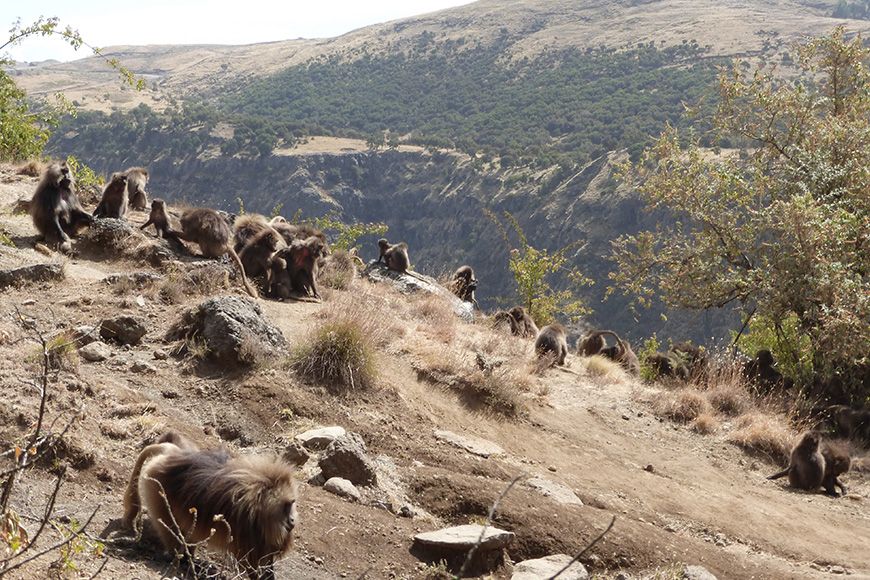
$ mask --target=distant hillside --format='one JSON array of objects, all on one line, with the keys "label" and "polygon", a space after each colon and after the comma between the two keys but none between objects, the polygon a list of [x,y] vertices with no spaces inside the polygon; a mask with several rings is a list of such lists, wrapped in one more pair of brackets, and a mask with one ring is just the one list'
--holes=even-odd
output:
[{"label": "distant hillside", "polygon": [[[172,201],[180,199],[232,209],[240,197],[248,210],[267,211],[281,202],[287,215],[302,207],[307,217],[334,211],[347,220],[386,221],[392,237],[408,239],[416,250],[415,264],[431,272],[447,271],[466,261],[486,275],[485,306],[494,307],[496,296],[510,300],[513,287],[500,238],[482,216],[482,208],[512,211],[536,246],[553,248],[577,241],[589,241],[572,259],[598,281],[589,294],[597,321],[637,337],[659,331],[702,338],[725,333],[720,317],[688,326],[683,318],[670,316],[666,325],[655,310],[637,320],[618,298],[601,303],[607,283],[609,243],[614,237],[652,224],[632,191],[618,190],[610,167],[619,150],[634,154],[668,123],[682,123],[683,105],[713,104],[716,67],[734,55],[779,65],[790,63],[789,41],[829,31],[842,20],[833,18],[835,3],[706,1],[594,2],[581,4],[567,0],[484,2],[354,31],[336,39],[291,41],[241,47],[122,47],[112,54],[151,81],[145,94],[107,88],[108,73],[94,59],[27,68],[15,79],[30,89],[64,88],[86,109],[56,135],[51,147],[59,154],[73,153],[105,173],[133,163],[152,167],[154,192]],[[309,142],[314,135],[349,139],[372,146],[372,152],[312,150]],[[870,21],[846,21],[851,30],[869,30]]]}]

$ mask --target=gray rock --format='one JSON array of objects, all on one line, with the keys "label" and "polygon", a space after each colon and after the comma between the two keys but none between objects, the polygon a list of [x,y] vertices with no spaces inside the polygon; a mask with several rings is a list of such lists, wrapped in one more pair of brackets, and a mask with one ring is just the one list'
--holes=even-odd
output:
[{"label": "gray rock", "polygon": [[415,293],[420,291],[441,296],[449,302],[455,314],[467,322],[474,322],[473,305],[460,299],[450,291],[442,286],[433,278],[415,272],[411,275],[389,270],[384,264],[373,261],[368,264],[363,272],[364,276],[375,282],[388,282],[394,285],[400,292],[408,294]]},{"label": "gray rock", "polygon": [[0,288],[2,288],[27,282],[41,282],[63,280],[65,276],[63,264],[37,264],[14,269],[0,270]]},{"label": "gray rock", "polygon": [[[442,529],[437,531],[427,532],[418,534],[414,537],[414,541],[425,546],[435,547],[447,550],[455,550],[466,551],[477,544],[483,530],[483,526],[475,524],[467,524]],[[516,534],[490,526],[486,530],[478,548],[478,552],[483,552],[505,548],[513,541]]]},{"label": "gray rock", "polygon": [[717,580],[717,577],[701,566],[695,565],[686,565],[683,571],[682,580]]},{"label": "gray rock", "polygon": [[142,373],[156,373],[157,369],[149,363],[141,360],[137,360],[132,364],[131,369],[133,372]]},{"label": "gray rock", "polygon": [[360,492],[349,480],[338,477],[332,477],[325,482],[323,486],[324,490],[328,491],[343,498],[358,502],[361,498]]},{"label": "gray rock", "polygon": [[[545,580],[553,576],[571,562],[572,556],[559,554],[537,559],[527,560],[517,563],[514,567],[511,580]],[[557,578],[561,580],[585,580],[590,576],[581,562],[575,562]]]},{"label": "gray rock", "polygon": [[475,455],[486,458],[495,455],[503,455],[504,451],[500,446],[490,441],[470,436],[461,435],[445,430],[436,430],[434,433],[436,439],[443,441],[467,451]]},{"label": "gray rock", "polygon": [[111,356],[112,352],[109,346],[99,340],[88,344],[79,349],[79,353],[86,361],[95,362],[99,362],[105,360]]},{"label": "gray rock", "polygon": [[168,353],[166,350],[162,349],[156,349],[153,353],[153,358],[156,360],[166,360],[168,357]]},{"label": "gray rock", "polygon": [[289,463],[298,467],[300,467],[309,461],[310,455],[300,442],[295,440],[290,443],[283,454],[283,459]]},{"label": "gray rock", "polygon": [[96,327],[85,325],[81,325],[74,328],[72,335],[77,345],[83,346],[94,342],[98,340],[98,333]]},{"label": "gray rock", "polygon": [[558,503],[565,505],[577,505],[582,506],[583,502],[571,489],[559,483],[538,477],[532,477],[525,482],[526,486],[531,488],[538,492],[545,497],[549,497]]},{"label": "gray rock", "polygon": [[294,439],[307,449],[313,451],[320,451],[325,449],[336,439],[345,435],[346,431],[343,427],[337,426],[330,426],[328,427],[322,427],[310,430],[300,434],[296,435]]},{"label": "gray rock", "polygon": [[333,477],[341,477],[349,480],[353,483],[363,485],[375,485],[377,480],[374,465],[366,453],[365,445],[361,437],[354,433],[349,433],[334,440],[323,453],[318,463],[324,478],[328,480]]},{"label": "gray rock", "polygon": [[264,356],[274,355],[285,349],[287,343],[280,330],[265,319],[261,307],[253,300],[247,297],[229,296],[222,296],[210,299],[184,313],[181,320],[170,328],[166,338],[173,340],[195,337],[205,342],[209,356],[219,361],[246,365],[256,361],[251,359],[251,353],[258,353]]},{"label": "gray rock", "polygon": [[113,340],[121,344],[130,345],[138,344],[141,339],[145,336],[147,330],[143,322],[138,319],[131,316],[119,316],[114,318],[103,320],[100,327],[100,336],[105,340]]},{"label": "gray rock", "polygon": [[122,254],[128,249],[130,237],[134,235],[134,230],[126,220],[111,218],[101,218],[95,220],[81,237],[78,246],[82,251],[105,256]]}]

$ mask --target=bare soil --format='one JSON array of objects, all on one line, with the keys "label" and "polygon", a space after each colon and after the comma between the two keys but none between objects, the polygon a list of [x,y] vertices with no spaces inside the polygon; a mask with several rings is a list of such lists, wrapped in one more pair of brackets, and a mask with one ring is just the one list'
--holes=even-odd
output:
[{"label": "bare soil", "polygon": [[[381,385],[375,390],[339,397],[300,381],[281,365],[265,365],[245,371],[197,363],[185,357],[154,358],[173,347],[162,339],[183,309],[205,299],[195,293],[172,305],[147,289],[114,290],[103,279],[114,272],[166,272],[131,259],[51,258],[34,251],[34,231],[28,215],[11,213],[17,199],[31,196],[37,179],[15,175],[12,167],[0,166],[0,229],[14,245],[0,245],[0,269],[55,260],[66,262],[67,279],[59,283],[26,284],[0,291],[0,452],[22,441],[37,416],[38,392],[31,386],[33,345],[18,313],[51,334],[120,314],[132,314],[145,320],[149,333],[134,347],[112,346],[112,357],[100,363],[79,362],[77,371],[61,371],[50,386],[49,420],[61,425],[82,406],[85,413],[72,429],[62,456],[23,475],[11,503],[31,529],[55,481],[52,472],[60,464],[71,464],[57,502],[57,514],[82,522],[98,506],[91,534],[107,536],[105,578],[159,578],[172,572],[172,564],[146,535],[140,543],[116,534],[123,490],[138,450],[168,428],[177,429],[204,446],[225,445],[238,452],[281,451],[294,435],[317,425],[340,425],[363,436],[370,454],[393,461],[397,484],[418,515],[400,518],[376,500],[353,504],[328,493],[301,474],[300,522],[292,555],[278,566],[280,578],[426,578],[427,568],[412,552],[412,535],[445,525],[484,521],[489,507],[515,476],[525,474],[560,483],[574,491],[585,505],[563,505],[520,483],[501,502],[493,524],[518,534],[495,578],[510,578],[510,562],[557,553],[577,553],[616,516],[612,532],[583,559],[589,570],[606,578],[620,570],[636,578],[684,563],[703,565],[720,578],[826,578],[841,570],[853,577],[870,577],[870,478],[854,471],[842,478],[851,491],[844,499],[794,492],[764,478],[778,468],[725,442],[723,431],[706,437],[655,417],[643,399],[658,388],[629,381],[598,383],[582,373],[573,355],[567,368],[546,371],[527,398],[529,415],[511,419],[472,409],[456,393],[419,379],[410,347],[420,330],[412,323],[380,357]],[[341,293],[335,290],[322,304],[261,302],[268,318],[281,329],[290,344],[298,344]],[[436,428],[494,441],[505,450],[504,455],[481,458],[434,438]],[[10,576],[33,578],[52,574],[56,553],[39,559]],[[100,563],[99,558],[77,555],[75,575],[89,576]],[[155,372],[133,372],[133,363],[141,360],[153,365]],[[128,217],[134,225],[146,221],[147,214],[134,212]],[[241,294],[237,280],[221,291]]]}]

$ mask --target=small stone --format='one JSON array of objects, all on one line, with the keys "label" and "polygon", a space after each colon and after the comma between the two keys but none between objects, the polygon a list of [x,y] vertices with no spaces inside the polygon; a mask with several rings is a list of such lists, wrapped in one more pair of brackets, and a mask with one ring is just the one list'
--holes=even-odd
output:
[{"label": "small stone", "polygon": [[325,482],[323,486],[324,490],[328,491],[343,498],[358,502],[361,498],[361,495],[357,488],[351,482],[346,479],[338,477],[332,477]]},{"label": "small stone", "polygon": [[846,569],[844,567],[837,565],[833,565],[829,568],[830,573],[839,575],[844,574],[846,573]]},{"label": "small stone", "polygon": [[157,369],[149,363],[141,360],[137,360],[132,364],[131,369],[133,372],[142,373],[156,373]]},{"label": "small stone", "polygon": [[162,349],[158,349],[153,352],[153,358],[156,360],[165,360],[168,358],[168,354],[166,350]]},{"label": "small stone", "polygon": [[682,579],[685,580],[717,580],[716,576],[711,573],[706,569],[704,567],[695,565],[686,565],[684,569]]},{"label": "small stone", "polygon": [[542,495],[550,498],[559,504],[568,505],[583,505],[582,500],[569,488],[559,483],[538,477],[532,477],[527,480],[524,485],[533,489]]},{"label": "small stone", "polygon": [[677,528],[672,524],[667,524],[664,528],[664,530],[671,533],[675,533],[677,532]]},{"label": "small stone", "polygon": [[653,465],[651,464],[649,464],[644,467],[644,470],[650,473],[654,473],[655,471],[655,469]]},{"label": "small stone", "polygon": [[346,435],[346,431],[343,427],[337,426],[331,426],[329,427],[322,427],[310,430],[295,436],[295,440],[297,441],[305,448],[312,451],[320,451],[325,449],[335,440]]},{"label": "small stone", "polygon": [[[522,561],[514,565],[511,580],[544,580],[556,574],[572,561],[572,557],[564,554],[558,554],[541,558]],[[589,577],[588,573],[582,563],[576,562],[558,576],[562,580],[584,580]]]},{"label": "small stone", "polygon": [[323,565],[324,561],[323,558],[319,557],[316,557],[314,560],[315,563],[319,565]]},{"label": "small stone", "polygon": [[414,510],[408,505],[404,505],[399,509],[398,516],[408,518],[413,518],[415,514]]},{"label": "small stone", "polygon": [[79,353],[86,361],[93,362],[98,362],[106,360],[111,356],[112,352],[108,345],[100,341],[96,341],[88,344],[79,349]]},{"label": "small stone", "polygon": [[623,414],[622,415],[622,419],[627,421],[630,420],[630,416],[626,413],[625,413]]},{"label": "small stone", "polygon": [[161,393],[162,396],[167,399],[176,399],[180,397],[180,395],[177,391],[169,390],[163,390]]},{"label": "small stone", "polygon": [[23,306],[28,306],[32,305],[36,303],[36,300],[34,299],[26,299],[20,303]]},{"label": "small stone", "polygon": [[557,470],[558,469],[554,466],[548,466],[548,470],[552,472],[556,472]]},{"label": "small stone", "polygon": [[141,308],[144,308],[146,304],[144,297],[140,295],[138,295],[135,299],[136,304]]},{"label": "small stone", "polygon": [[289,444],[283,455],[283,459],[289,463],[298,467],[300,467],[308,461],[310,457],[309,453],[298,440],[295,440]]}]

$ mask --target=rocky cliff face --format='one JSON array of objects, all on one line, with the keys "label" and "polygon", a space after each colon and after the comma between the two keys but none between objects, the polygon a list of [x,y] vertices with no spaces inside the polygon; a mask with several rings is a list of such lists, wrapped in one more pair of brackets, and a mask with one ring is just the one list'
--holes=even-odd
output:
[{"label": "rocky cliff face", "polygon": [[[476,167],[468,157],[454,154],[398,151],[279,155],[258,159],[221,158],[188,160],[180,164],[167,158],[150,163],[152,195],[163,197],[171,204],[188,201],[237,212],[240,197],[247,212],[269,213],[279,203],[283,215],[289,218],[299,211],[304,219],[334,213],[344,221],[383,222],[389,226],[388,238],[409,243],[412,262],[416,270],[436,276],[452,272],[458,265],[471,264],[481,282],[478,297],[485,310],[515,303],[515,285],[506,265],[510,248],[484,210],[488,209],[500,215],[506,210],[517,217],[532,246],[554,250],[579,241],[571,260],[596,282],[585,296],[594,312],[588,323],[609,328],[635,339],[657,332],[678,337],[707,338],[725,333],[714,317],[669,313],[667,322],[662,319],[660,309],[631,314],[623,297],[612,297],[602,302],[608,283],[610,243],[619,235],[652,226],[654,217],[644,211],[641,199],[613,178],[614,164],[623,157],[615,152],[591,162],[576,173],[553,180],[553,171],[503,170]],[[123,159],[90,159],[82,159],[102,171],[116,170],[127,162]],[[361,240],[363,258],[376,258],[375,238]]]}]

